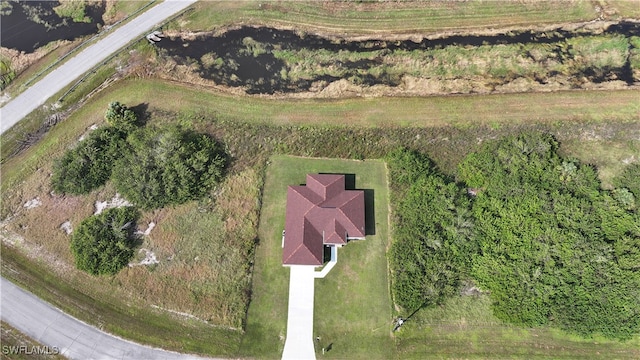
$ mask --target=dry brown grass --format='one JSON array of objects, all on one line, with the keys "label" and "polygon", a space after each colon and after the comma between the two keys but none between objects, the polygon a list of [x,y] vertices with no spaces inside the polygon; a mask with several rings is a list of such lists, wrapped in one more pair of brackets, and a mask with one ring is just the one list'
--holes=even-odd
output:
[{"label": "dry brown grass", "polygon": [[[140,248],[153,252],[160,263],[126,268],[114,277],[93,277],[75,270],[69,246],[70,237],[59,225],[69,220],[75,229],[84,218],[94,214],[96,201],[110,200],[116,193],[110,184],[84,196],[63,196],[52,193],[49,179],[53,163],[49,160],[19,183],[3,194],[3,210],[13,215],[3,225],[3,237],[5,241],[10,236],[21,240],[17,247],[31,258],[46,262],[55,273],[93,297],[107,293],[123,295],[125,302],[140,302],[145,306],[156,306],[167,311],[181,312],[183,318],[196,317],[220,326],[240,328],[248,302],[249,275],[247,266],[256,235],[261,177],[255,169],[246,169],[230,175],[211,196],[211,201],[193,202],[181,206],[143,213],[138,225],[143,232],[151,221],[159,225],[151,231],[150,235],[143,238]],[[25,208],[24,203],[37,198],[41,204],[33,208]],[[142,252],[135,257],[135,263],[145,256]],[[66,146],[59,146],[60,155]]]},{"label": "dry brown grass", "polygon": [[137,267],[127,269],[117,276],[125,289],[135,289],[145,299],[157,306],[191,314],[216,324],[239,328],[247,305],[246,292],[248,281],[247,257],[251,252],[256,234],[260,177],[254,169],[248,169],[229,176],[212,195],[213,202],[191,203],[157,212],[146,219],[158,223],[158,227],[153,230],[142,246],[154,252],[160,261],[151,271]]},{"label": "dry brown grass", "polygon": [[[21,185],[6,192],[3,197],[3,206],[12,212],[11,220],[6,223],[7,229],[24,237],[30,245],[33,245],[67,263],[74,263],[69,248],[69,237],[60,225],[66,221],[70,221],[76,227],[82,219],[93,214],[95,200],[112,197],[115,192],[111,187],[105,187],[96,191],[85,197],[75,196],[62,196],[53,192],[50,185],[51,162],[39,168],[21,183]],[[37,198],[41,204],[33,208],[27,208],[24,204]]]}]

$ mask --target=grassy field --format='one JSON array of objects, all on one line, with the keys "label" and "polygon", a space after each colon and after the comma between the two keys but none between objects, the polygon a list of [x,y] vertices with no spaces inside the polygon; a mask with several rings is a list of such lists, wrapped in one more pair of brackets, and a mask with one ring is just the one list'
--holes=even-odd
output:
[{"label": "grassy field", "polygon": [[450,299],[442,306],[421,310],[413,317],[396,333],[397,357],[401,359],[430,359],[453,358],[478,359],[636,359],[640,356],[640,338],[623,343],[600,338],[584,339],[557,330],[545,328],[527,328],[511,326],[502,322],[492,315],[489,297],[485,295],[479,296],[463,296]]},{"label": "grassy field", "polygon": [[[74,227],[83,218],[91,214],[95,202],[111,198],[113,191],[109,186],[87,197],[50,198],[46,172],[37,172],[29,177],[17,196],[13,191],[3,201],[3,206],[13,202],[19,210],[23,201],[19,194],[42,200],[42,205],[28,211],[15,211],[11,224],[3,225],[0,235],[3,241],[2,254],[3,275],[74,316],[117,335],[143,343],[179,351],[229,356],[236,353],[248,301],[248,258],[251,254],[255,237],[260,183],[255,171],[250,169],[228,177],[218,190],[222,193],[211,202],[193,202],[182,206],[144,214],[139,224],[143,232],[152,221],[158,225],[145,239],[132,262],[137,263],[151,253],[158,262],[147,266],[127,267],[114,276],[94,277],[74,269],[69,249],[69,238],[59,227],[62,222],[69,220]],[[15,239],[17,245],[6,246]]]},{"label": "grassy field", "polygon": [[[552,127],[576,123],[597,124],[629,123],[630,128],[637,127],[640,111],[639,93],[635,90],[623,91],[575,91],[553,93],[517,94],[499,94],[487,96],[460,96],[413,98],[356,98],[335,100],[301,99],[268,99],[244,96],[238,97],[214,91],[158,80],[135,80],[116,83],[76,112],[72,118],[64,122],[64,126],[57,126],[32,150],[7,161],[1,184],[2,190],[12,186],[47,163],[53,155],[61,153],[65,145],[81,135],[90,125],[103,123],[103,115],[108,103],[116,99],[125,104],[138,105],[173,113],[180,112],[200,116],[204,114],[221,121],[226,120],[262,124],[290,126],[307,126],[315,124],[321,127],[336,125],[347,126],[392,128],[397,126],[426,128],[449,127],[464,129],[481,126],[490,127],[496,131],[516,126],[534,124],[546,124]],[[18,138],[23,129],[21,123],[3,135],[3,152],[7,147],[7,143]],[[576,149],[591,144],[601,147],[609,140],[595,133],[587,142],[574,142]],[[638,148],[628,148],[634,143],[624,142],[618,161],[631,156]],[[577,156],[587,162],[597,154],[578,151]]]},{"label": "grassy field", "polygon": [[133,301],[124,301],[122,292],[115,292],[103,283],[93,284],[101,290],[94,290],[94,294],[87,294],[85,289],[81,289],[88,281],[95,282],[96,278],[86,278],[83,283],[81,274],[76,277],[75,281],[66,281],[61,279],[42,261],[27,258],[16,248],[2,244],[2,276],[9,279],[48,302],[77,318],[111,333],[130,340],[155,346],[184,352],[225,355],[230,356],[236,352],[240,337],[240,332],[211,326],[199,321],[178,321],[173,314],[141,307]]},{"label": "grassy field", "polygon": [[281,233],[283,228],[286,203],[286,190],[288,185],[305,183],[305,174],[323,172],[356,174],[356,189],[373,189],[375,216],[375,235],[370,235],[363,241],[353,242],[338,251],[338,264],[324,279],[316,279],[314,322],[314,334],[321,337],[321,346],[332,344],[332,350],[326,354],[326,358],[389,358],[393,353],[393,344],[390,333],[392,307],[387,283],[387,264],[385,254],[388,241],[388,200],[385,164],[375,160],[361,161],[273,156],[267,166],[259,231],[260,243],[256,251],[253,280],[252,301],[248,313],[246,333],[241,345],[241,350],[244,355],[262,358],[280,358],[286,334],[288,283],[289,270],[282,266]]},{"label": "grassy field", "polygon": [[[552,23],[587,21],[599,17],[593,5],[590,1],[552,1],[530,2],[513,1],[431,2],[361,2],[357,3],[341,2],[270,2],[244,1],[242,2],[201,2],[196,5],[195,10],[183,18],[176,21],[172,26],[192,30],[207,30],[236,23],[259,24],[273,26],[290,26],[300,30],[346,33],[350,35],[366,34],[403,33],[422,33],[452,31],[472,31],[485,28],[506,27],[519,27]],[[624,0],[619,2],[610,2],[610,8],[616,10],[617,14],[612,14],[609,18],[630,17],[637,16],[640,12],[635,8],[626,4]]]},{"label": "grassy field", "polygon": [[288,125],[302,124],[343,125],[377,127],[396,126],[417,127],[494,125],[498,126],[511,124],[578,121],[587,122],[616,121],[636,121],[640,113],[639,92],[635,90],[605,91],[573,91],[546,93],[498,94],[487,96],[461,95],[457,96],[370,98],[324,99],[267,99],[259,97],[237,96],[172,82],[151,79],[126,81],[114,85],[98,96],[95,104],[104,108],[110,99],[116,98],[125,103],[135,104],[144,103],[150,107],[174,112],[186,109],[194,113],[201,111],[212,113],[219,119],[240,120],[246,122]]},{"label": "grassy field", "polygon": [[[111,198],[115,192],[109,185],[85,198],[68,197],[64,199],[50,197],[48,178],[52,160],[57,157],[93,124],[102,124],[106,105],[114,100],[148,109],[156,123],[180,122],[221,136],[239,163],[250,157],[261,158],[278,151],[319,156],[347,157],[353,147],[368,159],[373,152],[379,154],[389,147],[407,145],[425,149],[439,164],[449,156],[451,163],[477,145],[476,137],[486,139],[518,131],[520,127],[538,123],[526,119],[510,122],[506,116],[500,121],[474,123],[476,107],[488,106],[481,101],[491,97],[456,97],[474,102],[474,106],[458,109],[459,122],[452,123],[417,118],[444,98],[380,99],[393,102],[398,113],[380,127],[366,115],[391,110],[375,107],[371,99],[349,99],[336,101],[280,100],[245,97],[239,99],[207,91],[197,91],[158,81],[139,80],[122,82],[98,95],[60,125],[55,127],[35,146],[2,164],[3,217],[18,213],[10,228],[22,234],[40,252],[30,253],[41,258],[42,262],[24,257],[25,251],[3,246],[3,274],[73,314],[92,323],[110,323],[114,333],[139,341],[182,350],[215,354],[279,357],[285,334],[287,273],[280,265],[279,255],[264,254],[266,246],[258,246],[253,279],[253,301],[250,306],[245,337],[240,332],[174,317],[160,310],[149,313],[149,303],[163,308],[197,314],[202,317],[213,316],[229,326],[235,326],[237,319],[225,322],[223,309],[217,308],[209,315],[193,302],[198,291],[218,292],[213,283],[184,283],[208,272],[192,271],[197,248],[209,258],[217,256],[211,248],[201,246],[219,238],[199,236],[239,223],[236,234],[247,240],[255,239],[257,219],[251,220],[259,207],[262,167],[238,169],[228,180],[226,190],[212,202],[243,211],[199,213],[200,206],[211,209],[207,202],[146,214],[141,222],[142,228],[151,220],[159,225],[144,246],[164,260],[177,250],[182,254],[171,267],[167,262],[154,268],[137,267],[112,278],[96,279],[68,269],[71,261],[67,237],[58,227],[66,218],[75,223],[92,212],[95,202]],[[600,107],[598,118],[580,116],[580,105],[563,121],[546,120],[562,138],[575,139],[562,144],[567,154],[592,159],[612,174],[623,168],[624,164],[640,157],[636,141],[622,140],[639,130],[632,99],[638,92],[619,92],[620,97],[629,94],[627,113],[606,113]],[[373,303],[381,315],[353,325],[357,329],[374,337],[343,336],[336,332],[344,326],[342,320],[362,317],[370,309],[351,306],[344,317],[316,319],[317,330],[323,339],[334,343],[333,356],[342,357],[348,347],[364,357],[363,348],[374,348],[388,334],[391,306]],[[445,353],[453,353],[461,338],[472,336],[481,339],[494,333],[459,332],[430,343],[426,327],[397,340],[397,355],[419,358],[439,343]],[[330,293],[361,269],[347,261],[363,254],[355,249],[369,242],[346,247],[339,256],[349,268],[332,270],[338,275],[341,271],[349,275],[317,284]],[[269,214],[282,217],[277,203],[265,193],[262,211],[263,223],[274,223],[283,219],[264,220]],[[581,352],[582,346],[545,333],[530,333]],[[351,118],[363,120],[348,128],[344,122],[345,111],[331,111],[331,104],[349,108]],[[27,211],[22,204],[38,196],[44,205]],[[407,119],[413,117],[413,127],[392,125],[398,117]],[[202,338],[191,338],[192,325],[204,332]],[[46,265],[51,259],[52,253],[66,266]],[[377,292],[380,285],[372,284],[370,289],[347,285],[355,289]],[[530,354],[536,346],[546,347],[547,341],[531,342]],[[508,332],[505,337],[505,355],[512,344]],[[290,120],[297,109],[309,115]],[[404,102],[425,108],[422,113],[409,106],[401,106]],[[608,92],[588,93],[594,102],[597,94],[606,97]],[[511,100],[526,102],[529,95],[521,95]],[[313,112],[295,104],[304,104],[318,110]],[[282,224],[270,230],[279,236]],[[177,341],[166,343],[163,336],[170,336]],[[567,92],[569,96],[586,95],[578,92]],[[262,245],[270,238],[260,234]],[[349,164],[372,164],[369,160]],[[277,187],[288,183],[279,179]],[[615,349],[628,349],[624,343]],[[164,298],[162,303],[149,300]],[[87,314],[101,314],[98,319]],[[488,345],[477,352],[490,350]],[[281,102],[285,110],[276,109]],[[385,202],[376,200],[376,207]],[[359,181],[358,187],[368,188]]]},{"label": "grassy field", "polygon": [[[27,177],[22,185],[4,193],[3,204],[12,214],[12,221],[1,228],[3,275],[78,318],[116,334],[139,342],[174,350],[222,356],[236,354],[249,299],[249,264],[256,236],[261,183],[259,174],[253,169],[246,169],[227,176],[214,193],[201,201],[143,214],[138,228],[143,232],[152,222],[157,225],[149,235],[144,237],[132,263],[136,264],[151,254],[156,263],[127,267],[114,276],[91,276],[75,269],[69,247],[69,237],[59,226],[68,220],[74,228],[84,218],[93,213],[95,202],[111,199],[115,193],[110,184],[85,197],[51,196],[47,170],[37,171]],[[26,198],[39,199],[41,205],[31,210],[23,207]],[[44,167],[50,169],[50,163]]]},{"label": "grassy field", "polygon": [[[147,266],[128,267],[114,277],[92,277],[74,269],[69,246],[69,237],[59,226],[67,220],[74,226],[94,212],[96,202],[111,199],[116,193],[110,184],[84,197],[52,195],[49,180],[53,159],[57,158],[94,124],[102,125],[104,110],[90,104],[74,114],[61,126],[53,128],[40,143],[2,165],[2,219],[12,216],[12,222],[2,225],[3,245],[10,238],[22,238],[18,247],[3,246],[3,275],[13,280],[78,317],[97,326],[105,325],[109,331],[140,342],[178,350],[220,355],[230,355],[236,353],[249,299],[249,259],[252,255],[257,228],[261,182],[260,170],[252,168],[238,169],[229,174],[213,193],[201,201],[143,214],[139,227],[143,232],[152,221],[157,225],[144,241],[133,262],[137,262],[152,253],[160,263]],[[36,198],[41,201],[41,205],[32,209],[24,208],[23,203]],[[195,328],[203,334],[195,337],[189,335]]]}]

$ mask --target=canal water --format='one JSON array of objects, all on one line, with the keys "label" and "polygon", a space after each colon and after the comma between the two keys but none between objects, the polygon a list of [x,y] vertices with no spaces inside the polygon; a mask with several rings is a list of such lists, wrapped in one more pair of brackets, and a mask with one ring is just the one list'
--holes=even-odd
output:
[{"label": "canal water", "polygon": [[86,8],[86,15],[91,19],[91,23],[73,22],[71,18],[60,18],[53,9],[59,5],[59,1],[2,1],[9,6],[3,6],[3,11],[0,20],[0,32],[1,46],[29,53],[33,52],[38,48],[56,40],[72,40],[79,37],[97,33],[99,28],[103,23],[102,16],[105,10],[102,1]]},{"label": "canal water", "polygon": [[[293,31],[262,27],[245,26],[238,29],[228,31],[218,36],[206,35],[194,39],[174,38],[166,38],[156,44],[159,48],[162,55],[171,57],[181,64],[196,64],[200,76],[224,85],[245,88],[248,94],[266,94],[308,91],[314,82],[321,81],[332,82],[346,76],[335,77],[328,75],[320,75],[310,79],[292,81],[281,75],[289,70],[284,62],[273,54],[273,50],[323,50],[336,53],[340,51],[363,52],[383,50],[389,52],[400,50],[410,51],[443,48],[450,46],[471,47],[486,45],[515,44],[548,44],[560,42],[576,36],[591,36],[583,32],[579,34],[561,29],[546,32],[524,31],[488,36],[454,36],[433,40],[425,39],[420,42],[406,41],[371,40],[361,41],[334,40],[311,34],[301,35]],[[367,74],[367,69],[380,64],[381,58],[375,58],[340,63],[335,65],[346,69],[346,74],[359,74],[363,85],[381,85],[398,86],[398,79],[386,76],[375,76]],[[613,78],[632,84],[633,78],[629,66],[608,70],[606,74],[585,72],[576,76],[585,76],[595,83]],[[624,22],[605,29],[604,34],[622,34],[627,37],[640,35],[640,23]],[[219,59],[217,64],[206,64],[202,60],[208,54],[213,54]]]}]

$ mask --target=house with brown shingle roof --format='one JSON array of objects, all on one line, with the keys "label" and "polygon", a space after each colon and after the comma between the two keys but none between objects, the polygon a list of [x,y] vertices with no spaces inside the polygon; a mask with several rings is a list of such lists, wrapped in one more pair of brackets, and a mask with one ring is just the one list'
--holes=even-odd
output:
[{"label": "house with brown shingle roof", "polygon": [[308,174],[306,178],[306,185],[288,187],[284,237],[283,244],[283,266],[299,265],[322,266],[323,262],[324,251],[325,247],[340,247],[346,244],[351,239],[365,239],[365,211],[364,190],[345,190],[345,175],[333,174]]}]

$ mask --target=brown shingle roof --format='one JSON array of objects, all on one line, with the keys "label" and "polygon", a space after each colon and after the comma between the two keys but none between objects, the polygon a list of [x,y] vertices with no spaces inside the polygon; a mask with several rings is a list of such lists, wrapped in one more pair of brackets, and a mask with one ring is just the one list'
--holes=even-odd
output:
[{"label": "brown shingle roof", "polygon": [[306,186],[289,186],[287,193],[287,202],[285,226],[285,236],[283,254],[283,265],[322,265],[324,244],[345,244],[348,236],[352,238],[364,238],[365,234],[364,197],[364,190],[345,190],[345,176],[330,174],[308,174]]}]

